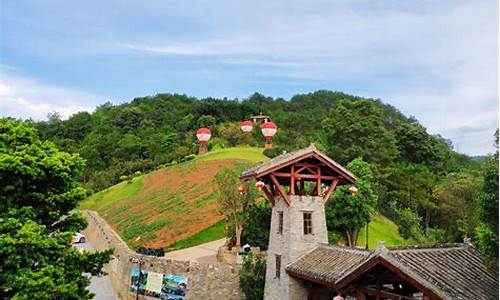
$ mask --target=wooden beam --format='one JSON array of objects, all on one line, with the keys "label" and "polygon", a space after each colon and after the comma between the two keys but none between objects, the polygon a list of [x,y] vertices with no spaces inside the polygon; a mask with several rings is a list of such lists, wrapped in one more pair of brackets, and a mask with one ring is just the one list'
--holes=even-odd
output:
[{"label": "wooden beam", "polygon": [[295,169],[293,163],[291,167],[290,186],[290,193],[291,195],[295,195]]},{"label": "wooden beam", "polygon": [[381,297],[386,298],[397,300],[409,300],[414,299],[413,297],[409,296],[402,295],[387,291],[370,288],[368,287],[358,286],[357,288],[356,286],[356,290],[362,291],[362,292],[371,296]]},{"label": "wooden beam", "polygon": [[328,189],[324,197],[324,201],[326,202],[331,196],[337,185],[339,181],[338,177],[337,179],[334,179]]},{"label": "wooden beam", "polygon": [[269,175],[275,186],[278,192],[286,203],[287,203],[288,206],[290,206],[290,202],[289,201],[288,196],[283,188],[279,182],[273,174],[271,174]]},{"label": "wooden beam", "polygon": [[317,195],[320,196],[321,196],[321,188],[322,190],[321,181],[321,169],[318,165],[317,170],[317,176],[318,174],[317,183]]},{"label": "wooden beam", "polygon": [[276,205],[275,204],[275,200],[273,195],[268,189],[265,185],[262,189],[262,190],[270,202],[271,202],[272,206]]},{"label": "wooden beam", "polygon": [[[301,178],[312,179],[317,179],[318,177],[318,175],[306,174],[297,174],[296,172],[296,176]],[[273,172],[272,174],[277,177],[291,177],[291,173],[281,172]],[[323,180],[333,180],[339,177],[336,176],[322,175],[321,178]]]}]

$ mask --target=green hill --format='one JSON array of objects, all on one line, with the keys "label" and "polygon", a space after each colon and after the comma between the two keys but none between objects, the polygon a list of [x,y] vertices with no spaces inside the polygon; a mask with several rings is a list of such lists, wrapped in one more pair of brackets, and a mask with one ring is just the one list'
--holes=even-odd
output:
[{"label": "green hill", "polygon": [[[212,151],[206,154],[196,156],[193,160],[167,167],[133,179],[130,183],[125,181],[92,195],[80,203],[80,208],[95,210],[113,227],[130,246],[167,247],[171,250],[185,248],[224,237],[224,226],[223,217],[218,213],[213,178],[216,173],[224,167],[241,170],[268,158],[262,154],[262,148],[242,147],[237,147]],[[378,241],[385,241],[387,245],[400,245],[405,243],[404,239],[399,235],[397,225],[382,215],[376,213],[369,226],[369,248],[375,248]],[[363,227],[359,234],[358,246],[365,246],[365,232]]]},{"label": "green hill", "polygon": [[165,247],[192,236],[198,233],[202,234],[204,230],[219,223],[217,232],[210,231],[209,239],[218,238],[222,231],[220,224],[222,217],[217,211],[218,208],[215,195],[213,177],[220,170],[225,167],[241,170],[260,161],[266,160],[261,148],[237,147],[212,151],[206,154],[200,155],[190,161],[167,167],[133,179],[132,182],[122,182],[105,190],[92,195],[80,203],[80,208],[95,210],[113,227],[131,247],[142,245],[152,247]]},{"label": "green hill", "polygon": [[[399,234],[398,230],[398,226],[389,219],[384,216],[380,214],[374,214],[369,224],[368,233],[368,247],[371,249],[377,249],[377,243],[380,241],[384,242],[386,246],[394,246],[403,245],[407,243],[405,239]],[[358,237],[358,246],[364,247],[366,244],[366,227],[363,227],[360,231]]]}]

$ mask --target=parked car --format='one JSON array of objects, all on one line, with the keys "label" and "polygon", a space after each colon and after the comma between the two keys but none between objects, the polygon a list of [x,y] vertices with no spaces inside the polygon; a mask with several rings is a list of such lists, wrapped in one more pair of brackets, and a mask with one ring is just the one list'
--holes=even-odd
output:
[{"label": "parked car", "polygon": [[86,241],[86,237],[82,233],[78,232],[73,235],[73,242],[76,243],[85,243]]}]

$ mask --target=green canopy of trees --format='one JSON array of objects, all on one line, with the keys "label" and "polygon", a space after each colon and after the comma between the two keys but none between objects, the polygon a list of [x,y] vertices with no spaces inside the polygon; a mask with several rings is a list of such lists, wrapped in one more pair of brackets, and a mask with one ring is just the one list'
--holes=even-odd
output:
[{"label": "green canopy of trees", "polygon": [[82,216],[71,212],[85,195],[85,190],[79,186],[78,177],[84,166],[84,160],[78,155],[59,151],[52,142],[39,140],[34,128],[26,123],[8,119],[0,119],[0,196],[0,299],[90,299],[93,295],[86,289],[90,281],[84,272],[96,275],[103,274],[102,266],[110,260],[111,251],[90,253],[86,252],[81,253],[71,246],[72,234],[85,228],[86,222]]}]

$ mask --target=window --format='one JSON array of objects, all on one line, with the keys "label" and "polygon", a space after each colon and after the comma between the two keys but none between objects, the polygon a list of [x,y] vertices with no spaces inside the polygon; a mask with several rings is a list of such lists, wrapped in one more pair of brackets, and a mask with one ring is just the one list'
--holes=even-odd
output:
[{"label": "window", "polygon": [[284,212],[280,211],[278,213],[278,232],[276,233],[281,234],[283,233],[283,213]]},{"label": "window", "polygon": [[312,212],[303,212],[303,223],[304,233],[305,235],[310,234],[312,234]]},{"label": "window", "polygon": [[276,269],[276,273],[275,277],[278,278],[280,278],[281,264],[281,255],[275,255]]}]

